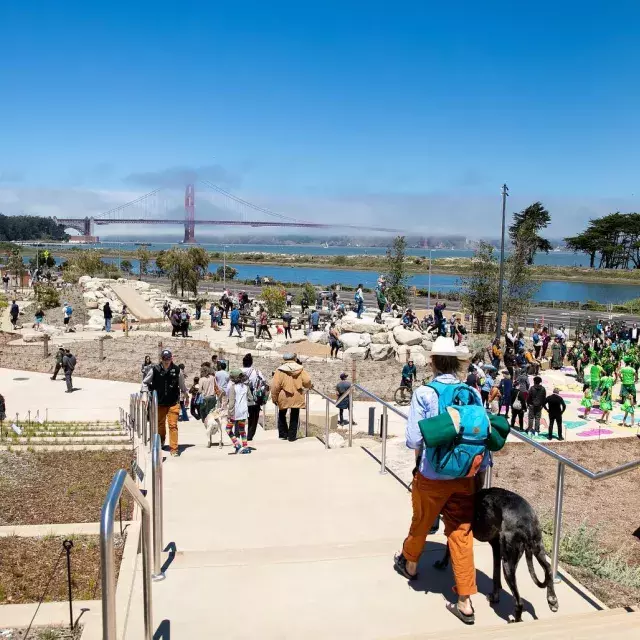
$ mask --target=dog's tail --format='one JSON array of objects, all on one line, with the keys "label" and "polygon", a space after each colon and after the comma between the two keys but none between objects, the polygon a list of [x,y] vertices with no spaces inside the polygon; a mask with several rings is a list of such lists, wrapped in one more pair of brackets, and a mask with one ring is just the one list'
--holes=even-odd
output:
[{"label": "dog's tail", "polygon": [[[546,588],[552,579],[550,566],[546,558],[545,552],[541,542],[539,540],[536,544],[534,542],[535,548],[527,547],[525,550],[526,560],[530,575],[535,584],[540,588]],[[533,553],[544,570],[545,576],[544,581],[540,581],[537,577],[533,563]]]}]

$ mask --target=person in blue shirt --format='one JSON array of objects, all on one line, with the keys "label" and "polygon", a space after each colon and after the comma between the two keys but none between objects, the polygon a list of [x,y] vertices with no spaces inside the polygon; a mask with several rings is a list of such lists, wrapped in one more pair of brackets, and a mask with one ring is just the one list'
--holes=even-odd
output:
[{"label": "person in blue shirt", "polygon": [[[471,596],[477,593],[476,574],[473,555],[473,538],[472,523],[474,511],[474,495],[483,478],[483,472],[491,463],[491,455],[487,452],[475,477],[453,478],[437,474],[429,463],[424,441],[418,422],[439,415],[439,396],[433,388],[424,385],[417,388],[412,397],[406,428],[406,446],[415,452],[417,467],[412,485],[413,515],[408,535],[404,541],[401,552],[394,557],[394,569],[404,577],[410,580],[417,578],[417,567],[429,532],[438,515],[442,514],[449,546],[458,602],[445,605],[450,612],[467,624],[474,624],[474,615]],[[434,380],[442,384],[458,384],[461,363],[468,360],[470,355],[466,347],[456,347],[452,338],[438,337],[433,344],[431,355],[431,364],[434,375]]]},{"label": "person in blue shirt", "polygon": [[400,386],[412,388],[412,381],[417,381],[417,371],[413,360],[409,360],[403,367],[401,376],[401,381]]},{"label": "person in blue shirt", "polygon": [[485,380],[482,386],[481,390],[481,394],[483,405],[489,408],[489,394],[491,390],[494,385],[494,381],[491,370],[485,373]]},{"label": "person in blue shirt", "polygon": [[229,317],[230,317],[230,326],[231,324],[229,336],[230,338],[233,334],[234,327],[235,328],[239,337],[242,337],[240,326],[240,313],[236,305],[234,305]]},{"label": "person in blue shirt", "polygon": [[509,371],[505,370],[502,378],[499,385],[499,389],[501,393],[501,404],[505,409],[505,419],[508,419],[509,415],[509,411],[511,404],[511,398],[513,387],[513,383],[511,375]]},{"label": "person in blue shirt", "polygon": [[320,316],[319,312],[316,308],[311,314],[310,318],[311,330],[314,331],[319,331],[319,326]]}]

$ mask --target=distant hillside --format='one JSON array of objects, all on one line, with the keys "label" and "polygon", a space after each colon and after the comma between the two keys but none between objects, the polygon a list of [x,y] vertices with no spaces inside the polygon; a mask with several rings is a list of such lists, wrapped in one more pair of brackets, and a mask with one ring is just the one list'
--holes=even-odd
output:
[{"label": "distant hillside", "polygon": [[68,237],[62,226],[56,224],[52,218],[48,218],[36,216],[7,216],[0,213],[0,241],[54,240],[59,241],[65,241]]}]

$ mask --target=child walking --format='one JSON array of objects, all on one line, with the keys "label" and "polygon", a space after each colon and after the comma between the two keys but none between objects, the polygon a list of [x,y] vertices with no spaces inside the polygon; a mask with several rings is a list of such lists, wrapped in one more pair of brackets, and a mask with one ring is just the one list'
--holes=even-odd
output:
[{"label": "child walking", "polygon": [[589,384],[584,384],[584,393],[583,398],[581,402],[581,406],[585,409],[583,417],[585,419],[587,419],[591,410],[592,406],[592,400],[593,396],[591,388]]},{"label": "child walking", "polygon": [[[247,454],[251,453],[251,449],[247,445],[246,423],[248,416],[248,405],[250,401],[253,402],[253,397],[245,375],[241,370],[234,370],[230,372],[230,377],[227,387],[228,409],[226,430],[229,437],[232,441],[236,453]],[[240,437],[242,444],[240,444],[235,434],[236,430]]]},{"label": "child walking", "polygon": [[600,408],[603,414],[602,417],[599,421],[600,423],[609,424],[610,413],[612,409],[612,405],[611,388],[602,388],[600,399]]},{"label": "child walking", "polygon": [[625,394],[623,397],[623,403],[621,407],[622,411],[624,412],[624,416],[622,421],[621,426],[626,426],[627,417],[631,416],[630,417],[630,422],[629,427],[633,427],[634,423],[635,405],[632,394]]}]

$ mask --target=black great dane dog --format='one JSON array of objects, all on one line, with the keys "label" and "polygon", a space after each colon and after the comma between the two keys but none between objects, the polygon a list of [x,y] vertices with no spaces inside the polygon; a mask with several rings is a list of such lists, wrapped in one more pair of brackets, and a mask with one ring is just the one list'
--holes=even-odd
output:
[{"label": "black great dane dog", "polygon": [[[558,601],[555,593],[551,569],[543,547],[541,530],[537,516],[530,504],[522,497],[510,491],[499,488],[491,488],[478,491],[475,497],[475,513],[472,526],[474,538],[483,542],[489,542],[493,551],[493,592],[487,596],[490,603],[494,604],[499,601],[501,585],[501,565],[507,583],[515,600],[514,622],[521,622],[523,607],[516,581],[516,568],[524,552],[529,571],[534,582],[538,587],[547,589],[547,601],[552,612],[558,611]],[[537,578],[533,563],[534,555],[543,568],[545,576],[543,582]],[[439,570],[448,567],[449,557],[448,546],[444,558],[433,565]]]}]

